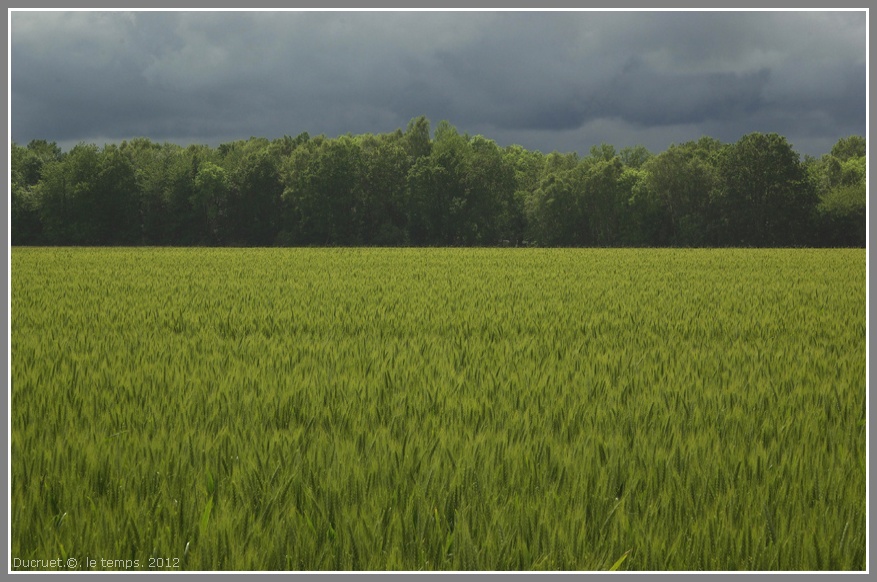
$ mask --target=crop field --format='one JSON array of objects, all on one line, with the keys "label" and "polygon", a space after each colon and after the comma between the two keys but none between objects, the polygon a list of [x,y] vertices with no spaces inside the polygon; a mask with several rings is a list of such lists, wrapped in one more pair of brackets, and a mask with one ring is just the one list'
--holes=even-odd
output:
[{"label": "crop field", "polygon": [[115,249],[13,248],[11,260],[11,568],[15,570],[456,570],[864,570],[866,564],[866,250],[307,249]]}]

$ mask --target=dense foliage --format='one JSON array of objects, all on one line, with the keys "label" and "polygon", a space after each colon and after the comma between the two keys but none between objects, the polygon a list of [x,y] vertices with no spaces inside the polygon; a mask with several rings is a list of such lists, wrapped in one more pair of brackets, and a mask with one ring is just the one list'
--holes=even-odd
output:
[{"label": "dense foliage", "polygon": [[828,155],[802,160],[785,139],[777,134],[750,133],[732,145],[708,138],[673,146],[656,156],[640,146],[617,151],[610,145],[594,146],[589,155],[531,152],[517,145],[503,148],[485,137],[462,135],[449,122],[439,122],[432,137],[428,119],[413,118],[406,129],[387,134],[312,138],[307,134],[270,141],[260,137],[213,147],[160,144],[141,138],[102,148],[82,143],[63,154],[55,144],[37,140],[23,146],[12,143],[12,243],[20,245],[397,246],[865,246],[865,139],[857,136],[841,139]]},{"label": "dense foliage", "polygon": [[[130,569],[197,570],[527,570],[863,570],[866,566],[866,257],[863,249],[18,249],[12,249],[11,476],[10,532],[12,557],[77,559],[74,569],[124,569],[85,563],[85,557],[130,560]],[[244,180],[267,180],[257,153]],[[354,149],[342,139],[328,157]],[[208,236],[213,215],[205,209],[202,233]],[[256,206],[249,216],[273,221]],[[615,172],[610,159],[598,176]]]}]

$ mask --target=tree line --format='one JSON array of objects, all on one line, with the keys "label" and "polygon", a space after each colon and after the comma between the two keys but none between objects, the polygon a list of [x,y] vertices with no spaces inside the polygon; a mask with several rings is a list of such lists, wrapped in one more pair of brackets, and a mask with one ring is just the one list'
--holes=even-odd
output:
[{"label": "tree line", "polygon": [[866,141],[861,136],[842,137],[825,156],[801,158],[782,135],[752,133],[729,145],[708,137],[670,147],[657,155],[640,146],[620,149],[606,143],[591,148],[589,155],[532,152],[518,145],[503,147],[480,135],[468,136],[442,120],[432,133],[429,120],[421,115],[393,133],[311,137],[307,133],[275,139],[251,138],[211,147],[203,145],[182,146],[139,138],[103,147],[82,143],[65,152],[45,139],[11,147],[11,236],[13,245],[408,246],[865,246],[866,214]]}]

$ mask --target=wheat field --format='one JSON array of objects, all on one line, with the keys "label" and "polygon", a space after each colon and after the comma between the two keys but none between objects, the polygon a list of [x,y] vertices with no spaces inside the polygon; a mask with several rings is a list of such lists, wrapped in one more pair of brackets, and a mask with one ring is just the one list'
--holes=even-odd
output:
[{"label": "wheat field", "polygon": [[11,552],[14,570],[406,570],[493,571],[516,570],[862,570],[866,568],[866,250],[424,249],[323,249],[13,248],[11,259]]}]

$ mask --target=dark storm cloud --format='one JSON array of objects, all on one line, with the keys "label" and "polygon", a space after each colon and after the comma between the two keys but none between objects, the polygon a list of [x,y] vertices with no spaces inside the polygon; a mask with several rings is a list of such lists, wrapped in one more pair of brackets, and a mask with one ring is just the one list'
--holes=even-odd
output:
[{"label": "dark storm cloud", "polygon": [[705,133],[729,142],[750,131],[776,131],[823,154],[841,136],[865,132],[865,18],[862,12],[729,12],[583,12],[561,13],[507,12],[134,12],[14,12],[12,18],[12,138],[21,143],[40,137],[66,144],[144,136],[157,140],[212,143],[254,136],[276,137],[303,131],[328,134],[392,131],[424,113],[435,123],[445,118],[462,130],[533,149],[585,150],[602,140],[621,146],[642,143],[657,152],[682,139],[696,139]]},{"label": "dark storm cloud", "polygon": [[598,92],[599,114],[610,116],[619,116],[633,123],[647,126],[701,123],[708,120],[734,118],[753,113],[764,105],[763,92],[770,79],[770,69],[742,73],[722,72],[684,73],[657,71],[635,60],[629,65],[603,90]]}]

